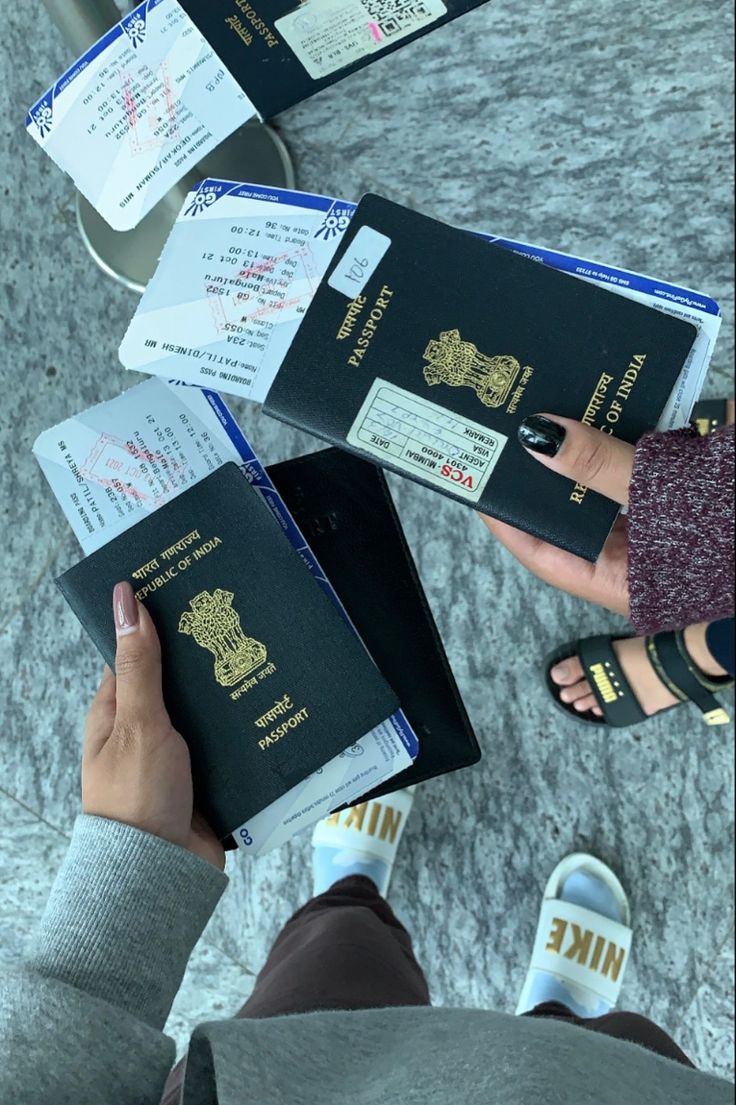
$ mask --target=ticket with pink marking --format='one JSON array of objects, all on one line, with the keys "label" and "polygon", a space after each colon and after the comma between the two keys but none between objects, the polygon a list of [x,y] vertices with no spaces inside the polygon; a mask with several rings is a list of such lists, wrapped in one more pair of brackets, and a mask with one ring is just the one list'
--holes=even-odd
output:
[{"label": "ticket with pink marking", "polygon": [[[34,454],[85,554],[90,554],[228,461],[237,463],[317,581],[348,622],[349,617],[268,474],[221,398],[215,392],[150,378],[116,397],[79,413],[40,434],[33,446]],[[255,855],[270,850],[344,803],[350,803],[411,765],[418,753],[419,743],[404,713],[400,710],[256,815],[233,834],[238,847]]]},{"label": "ticket with pink marking", "polygon": [[124,367],[231,393],[262,402],[355,210],[354,203],[324,196],[209,179],[188,196],[119,350]]},{"label": "ticket with pink marking", "polygon": [[204,37],[175,0],[144,0],[76,61],[28,111],[26,129],[52,159],[71,176],[78,189],[115,230],[124,231],[136,226],[158,200],[211,150],[256,113],[256,109]]},{"label": "ticket with pink marking", "polygon": [[172,386],[158,379],[149,379],[110,401],[95,406],[40,434],[32,449],[85,554],[91,553],[228,461],[242,462],[238,450],[208,396],[198,389]]}]

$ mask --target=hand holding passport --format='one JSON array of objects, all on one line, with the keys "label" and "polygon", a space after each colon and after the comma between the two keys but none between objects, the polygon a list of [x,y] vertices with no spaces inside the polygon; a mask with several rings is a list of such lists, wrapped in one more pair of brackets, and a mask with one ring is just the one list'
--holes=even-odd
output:
[{"label": "hand holding passport", "polygon": [[[698,331],[691,322],[561,271],[563,254],[551,266],[369,195],[352,214],[347,208],[335,253],[327,251],[286,344],[264,345],[260,372],[272,381],[264,410],[339,447],[274,467],[268,478],[216,393],[152,380],[129,393],[129,427],[118,426],[120,399],[79,417],[88,455],[67,453],[68,430],[50,432],[38,454],[64,470],[62,503],[91,555],[59,579],[59,585],[109,663],[114,655],[114,631],[104,613],[112,584],[130,578],[158,628],[164,652],[164,692],[168,710],[190,747],[197,802],[220,835],[260,854],[336,808],[475,762],[479,753],[378,466],[391,469],[590,561],[597,559],[619,506],[582,483],[573,484],[539,465],[517,442],[517,429],[527,415],[552,410],[631,442],[657,424],[685,373]],[[230,381],[237,351],[221,356],[197,333],[181,348],[172,332],[145,338],[146,348],[186,356],[227,367],[201,369]],[[210,273],[218,308],[236,310],[226,334],[249,322],[244,273],[231,272],[224,286]],[[238,190],[238,203],[280,205],[280,196],[257,197],[219,182],[210,210]],[[168,439],[178,462],[151,475],[149,460]],[[158,324],[177,318],[154,286],[149,309]],[[105,467],[121,465],[133,476],[129,491],[106,478]],[[83,480],[83,500],[94,507],[77,517],[78,487],[65,468]],[[709,335],[702,335],[699,364],[707,364]],[[155,437],[152,453],[140,439],[141,427]],[[219,218],[195,225],[216,234]],[[170,410],[176,390],[187,410]],[[327,216],[319,215],[315,238],[325,232]]]},{"label": "hand holding passport", "polygon": [[[652,428],[670,429],[685,425],[702,382],[720,323],[719,307],[708,297],[651,278],[537,247],[451,227],[370,194],[356,206],[342,200],[209,179],[190,194],[119,351],[125,367],[226,390],[263,403],[265,412],[591,561],[601,552],[617,508],[583,485],[571,488],[528,458],[515,438],[524,417],[552,410],[632,442]],[[246,234],[252,259],[239,270]]]},{"label": "hand holding passport", "polygon": [[[158,627],[164,654],[164,695],[173,721],[190,745],[197,803],[222,836],[259,855],[337,807],[476,762],[479,752],[382,475],[378,468],[333,449],[263,470],[220,399],[211,392],[150,380],[40,436],[34,449],[57,496],[90,554],[58,583],[109,664],[114,663],[115,635],[109,612],[109,590],[119,579],[128,578]],[[126,455],[125,481],[115,480],[115,496],[107,472],[120,472]],[[163,441],[176,462],[169,465],[155,443]],[[124,447],[127,438],[140,443],[134,458]],[[80,494],[88,508],[80,517]],[[408,715],[397,710],[397,696]]]},{"label": "hand holding passport", "polygon": [[113,590],[111,614],[118,636],[115,661],[116,677],[107,667],[87,716],[82,763],[82,808],[85,814],[120,822],[162,838],[197,855],[217,867],[224,868],[224,849],[214,832],[194,806],[190,757],[185,740],[173,727],[165,709],[162,695],[160,646],[153,623],[144,606],[137,601],[130,585],[122,582]]},{"label": "hand holding passport", "polygon": [[226,837],[286,791],[376,727],[398,708],[398,699],[284,537],[271,514],[234,464],[227,464],[82,561],[59,579],[59,586],[112,668],[115,656],[115,632],[109,613],[109,596],[119,579],[128,579],[152,616],[161,642],[165,701],[170,717],[189,745],[197,805],[220,838]]},{"label": "hand holding passport", "polygon": [[632,442],[656,425],[696,337],[695,326],[529,260],[370,194],[364,197],[287,353],[263,406],[266,412],[591,561],[598,556],[618,512],[618,506],[582,486],[573,487],[535,463],[516,441],[517,427],[525,416],[547,410],[580,420]]}]

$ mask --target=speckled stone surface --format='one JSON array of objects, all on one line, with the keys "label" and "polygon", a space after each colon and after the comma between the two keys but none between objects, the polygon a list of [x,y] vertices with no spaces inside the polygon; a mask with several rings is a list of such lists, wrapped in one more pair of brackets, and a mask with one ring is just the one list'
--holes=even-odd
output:
[{"label": "speckled stone surface", "polygon": [[[616,627],[617,621],[537,583],[495,545],[473,512],[394,477],[391,485],[432,606],[485,755],[479,767],[421,787],[395,874],[392,900],[413,933],[436,1003],[513,1009],[531,946],[541,890],[554,864],[570,849],[589,849],[615,866],[630,893],[636,936],[622,1004],[653,1016],[707,1071],[731,1072],[733,1034],[733,732],[704,730],[695,714],[682,710],[628,733],[591,735],[549,708],[539,673],[546,650],[576,635]],[[732,392],[729,370],[733,354],[731,2],[696,6],[681,0],[622,5],[612,0],[570,0],[566,3],[495,1],[290,111],[277,121],[297,163],[299,187],[355,199],[369,188],[459,225],[487,229],[656,274],[707,292],[720,301],[725,319],[706,393]],[[23,932],[38,915],[78,807],[78,761],[83,717],[99,671],[98,657],[53,587],[52,578],[79,555],[29,451],[36,434],[55,422],[137,381],[117,364],[116,350],[135,305],[135,296],[102,275],[89,260],[75,229],[73,188],[23,132],[24,110],[71,59],[38,0],[19,5],[0,0],[5,42],[0,118],[4,170],[0,438],[0,764],[0,927],[3,965],[20,957]],[[197,949],[170,1023],[180,1047],[196,1021],[230,1013],[246,997],[277,928],[310,892],[309,843],[302,838],[258,862],[230,858],[232,883]],[[317,442],[264,418],[253,405],[235,403],[243,427],[267,463],[317,447]]]}]

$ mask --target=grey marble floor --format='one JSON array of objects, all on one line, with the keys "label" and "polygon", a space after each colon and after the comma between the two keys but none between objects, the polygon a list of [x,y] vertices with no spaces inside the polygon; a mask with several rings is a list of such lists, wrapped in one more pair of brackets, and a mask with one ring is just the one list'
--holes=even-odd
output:
[{"label": "grey marble floor", "polygon": [[[575,847],[593,851],[617,868],[631,895],[637,937],[623,1002],[661,1022],[705,1070],[731,1073],[733,1030],[733,732],[704,730],[695,715],[684,710],[630,732],[593,736],[551,712],[540,682],[540,659],[548,648],[575,635],[616,626],[616,620],[539,585],[497,548],[473,513],[400,480],[390,481],[449,655],[485,753],[481,766],[422,787],[395,875],[393,902],[412,930],[437,1003],[513,1009],[532,941],[541,886],[558,858]],[[648,271],[707,291],[721,302],[725,320],[706,393],[730,392],[733,347],[731,2],[694,5],[686,0],[495,1],[285,114],[277,123],[296,160],[300,187],[352,198],[373,189],[439,217]],[[136,298],[92,267],[75,229],[72,187],[23,133],[24,110],[70,59],[38,0],[0,1],[6,51],[0,88],[4,188],[0,214],[3,229],[0,504],[2,523],[0,602],[0,961],[17,961],[27,932],[38,915],[79,806],[78,769],[81,725],[100,665],[92,647],[54,589],[51,578],[79,556],[29,451],[38,431],[132,383],[115,356]],[[231,886],[197,949],[169,1025],[181,1046],[195,1021],[229,1013],[245,998],[277,927],[310,892],[308,843],[302,839],[257,862],[230,861]],[[243,428],[268,463],[317,447],[314,441],[263,418],[258,408],[238,405]]]}]

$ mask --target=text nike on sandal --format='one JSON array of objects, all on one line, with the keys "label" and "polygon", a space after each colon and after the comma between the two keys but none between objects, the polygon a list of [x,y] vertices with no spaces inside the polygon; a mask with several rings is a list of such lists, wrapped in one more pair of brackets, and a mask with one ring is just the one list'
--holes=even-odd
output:
[{"label": "text nike on sandal", "polygon": [[[532,993],[536,977],[541,971],[554,977],[570,992],[578,1006],[589,1009],[593,1016],[602,1003],[613,1009],[617,1004],[630,951],[632,938],[630,907],[624,888],[612,870],[601,861],[585,853],[573,853],[561,861],[554,870],[546,885],[531,959],[517,1008],[517,1014],[528,1012],[533,1006]],[[578,871],[587,873],[607,886],[618,904],[622,921],[618,922],[591,910],[559,898],[559,894],[567,879]]]}]

